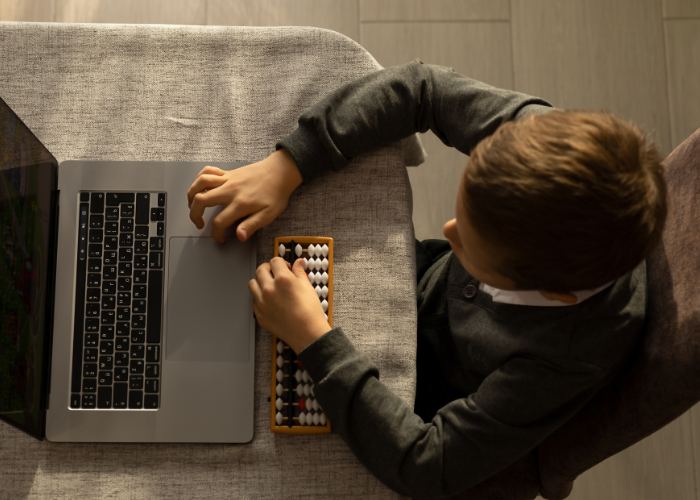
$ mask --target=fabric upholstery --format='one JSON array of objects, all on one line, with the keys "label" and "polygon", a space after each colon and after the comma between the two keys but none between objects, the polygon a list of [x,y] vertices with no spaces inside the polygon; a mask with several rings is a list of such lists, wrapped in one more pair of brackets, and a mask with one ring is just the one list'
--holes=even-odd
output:
[{"label": "fabric upholstery", "polygon": [[[261,159],[274,150],[275,142],[293,129],[302,110],[341,84],[381,67],[360,45],[337,33],[317,28],[279,27],[274,28],[64,24],[0,23],[0,94],[60,161],[70,159],[232,161]],[[270,336],[258,331],[256,344],[255,437],[248,445],[106,445],[41,443],[0,422],[0,481],[3,498],[108,496],[136,498],[243,498],[355,496],[365,498],[383,498],[396,496],[362,467],[338,436],[290,437],[269,432],[269,401],[271,366]],[[258,241],[259,263],[271,259],[273,237],[285,234],[325,235],[335,237],[335,324],[341,325],[354,343],[380,367],[382,381],[411,405],[415,387],[415,265],[411,191],[405,165],[422,162],[422,149],[415,137],[356,159],[348,168],[300,187],[283,216],[261,233]],[[184,192],[181,208],[188,209]]]}]

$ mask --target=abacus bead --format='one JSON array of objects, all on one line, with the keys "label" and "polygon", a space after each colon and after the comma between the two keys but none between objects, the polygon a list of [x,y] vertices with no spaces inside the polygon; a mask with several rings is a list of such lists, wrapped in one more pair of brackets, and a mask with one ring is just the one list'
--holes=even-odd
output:
[{"label": "abacus bead", "polygon": [[302,377],[302,372],[301,370],[297,370],[294,376],[297,382],[301,382],[300,381]]},{"label": "abacus bead", "polygon": [[318,425],[319,423],[319,419],[320,417],[318,413],[315,413],[313,416],[313,423],[314,425]]},{"label": "abacus bead", "polygon": [[283,388],[282,384],[277,384],[276,388],[276,392],[277,396],[281,396],[283,392]]},{"label": "abacus bead", "polygon": [[296,390],[297,394],[300,396],[304,395],[304,387],[306,387],[302,384],[298,384],[300,385],[297,385]]},{"label": "abacus bead", "polygon": [[329,252],[329,248],[327,244],[324,244],[321,248],[321,253],[323,257],[327,257],[327,256]]},{"label": "abacus bead", "polygon": [[311,398],[306,398],[305,403],[307,410],[309,410],[313,409],[313,400],[312,402]]},{"label": "abacus bead", "polygon": [[305,257],[303,258],[304,264],[304,268],[305,270],[309,270],[309,259]]},{"label": "abacus bead", "polygon": [[309,257],[313,256],[315,249],[315,245],[313,244],[309,244],[307,248],[307,252],[309,256]]},{"label": "abacus bead", "polygon": [[321,303],[324,312],[325,314],[328,310],[328,304],[327,300],[324,299]]},{"label": "abacus bead", "polygon": [[282,341],[278,341],[277,344],[277,352],[281,355],[284,349],[284,345]]},{"label": "abacus bead", "polygon": [[283,407],[283,402],[281,398],[277,398],[276,401],[276,406],[277,410],[281,410]]},{"label": "abacus bead", "polygon": [[324,313],[324,316],[327,322],[328,319],[328,315]]},{"label": "abacus bead", "polygon": [[309,390],[311,395],[315,397],[313,386],[312,387],[311,385]]},{"label": "abacus bead", "polygon": [[319,419],[320,424],[322,425],[326,425],[326,417],[324,413],[321,413]]},{"label": "abacus bead", "polygon": [[320,286],[317,285],[315,288],[315,292],[316,292],[318,297],[321,298],[322,294],[322,290]]},{"label": "abacus bead", "polygon": [[297,257],[300,257],[302,254],[302,248],[300,244],[297,244],[295,248],[295,253]]},{"label": "abacus bead", "polygon": [[303,392],[305,396],[308,396],[310,393],[310,385],[308,384],[304,384],[303,387]]},{"label": "abacus bead", "polygon": [[321,273],[317,272],[315,274],[315,280],[316,284],[319,284],[323,282],[323,276]]},{"label": "abacus bead", "polygon": [[299,422],[301,425],[305,425],[306,423],[306,417],[305,413],[301,412],[299,416]]},{"label": "abacus bead", "polygon": [[300,411],[303,412],[305,408],[306,404],[306,400],[304,398],[300,398],[298,402],[299,408]]},{"label": "abacus bead", "polygon": [[280,244],[278,248],[280,258],[285,256],[286,250],[285,246],[282,244]]},{"label": "abacus bead", "polygon": [[276,415],[275,420],[277,424],[278,425],[282,425],[283,419],[282,413],[281,412],[277,412]]},{"label": "abacus bead", "polygon": [[[329,275],[325,272],[320,276],[321,280],[319,281],[325,285],[328,283]],[[318,276],[318,273],[317,274]]]},{"label": "abacus bead", "polygon": [[323,298],[326,298],[328,295],[329,290],[327,286],[325,285],[324,285],[321,290],[322,290],[322,294]]},{"label": "abacus bead", "polygon": [[278,382],[282,382],[283,378],[284,378],[282,370],[277,370],[276,377],[276,378]]},{"label": "abacus bead", "polygon": [[308,372],[305,369],[302,374],[302,378],[304,382],[308,382],[310,377],[309,376]]},{"label": "abacus bead", "polygon": [[324,258],[321,262],[321,268],[322,270],[327,271],[329,266],[329,262],[327,258]]},{"label": "abacus bead", "polygon": [[311,282],[313,283],[315,278],[315,274],[312,270],[310,273],[309,271],[308,277],[310,281]]},{"label": "abacus bead", "polygon": [[277,366],[280,368],[283,366],[284,362],[284,360],[282,356],[280,355],[278,355],[276,361]]}]

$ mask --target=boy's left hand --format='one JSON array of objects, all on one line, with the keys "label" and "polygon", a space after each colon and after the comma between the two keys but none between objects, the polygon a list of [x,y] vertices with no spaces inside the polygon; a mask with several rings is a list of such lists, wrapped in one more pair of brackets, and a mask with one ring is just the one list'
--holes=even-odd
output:
[{"label": "boy's left hand", "polygon": [[287,343],[297,354],[314,341],[332,329],[325,317],[318,296],[309,280],[304,268],[303,259],[297,259],[293,267],[280,257],[274,257],[271,261],[261,264],[257,269],[255,278],[248,281],[248,287],[253,297],[255,315],[260,326]]}]

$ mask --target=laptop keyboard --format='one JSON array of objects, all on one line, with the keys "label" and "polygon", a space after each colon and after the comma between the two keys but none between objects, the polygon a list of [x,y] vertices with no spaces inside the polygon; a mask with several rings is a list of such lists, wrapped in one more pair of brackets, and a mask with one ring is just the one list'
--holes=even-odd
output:
[{"label": "laptop keyboard", "polygon": [[159,408],[161,383],[161,323],[162,313],[166,194],[162,192],[91,192],[79,194],[79,219],[76,292],[70,407],[74,409],[109,409],[150,410]]}]

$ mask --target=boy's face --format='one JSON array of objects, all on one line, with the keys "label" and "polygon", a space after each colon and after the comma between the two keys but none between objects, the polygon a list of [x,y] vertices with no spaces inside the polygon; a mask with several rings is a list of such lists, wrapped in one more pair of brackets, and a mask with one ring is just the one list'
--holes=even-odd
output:
[{"label": "boy's face", "polygon": [[499,251],[479,236],[470,222],[462,200],[463,186],[459,187],[456,203],[456,217],[446,222],[443,227],[443,233],[449,242],[456,257],[467,272],[475,278],[484,283],[493,287],[504,290],[515,290],[515,285],[512,280],[497,273],[495,264]]}]

